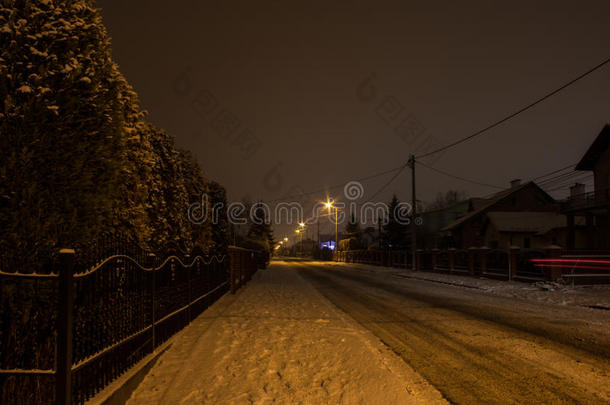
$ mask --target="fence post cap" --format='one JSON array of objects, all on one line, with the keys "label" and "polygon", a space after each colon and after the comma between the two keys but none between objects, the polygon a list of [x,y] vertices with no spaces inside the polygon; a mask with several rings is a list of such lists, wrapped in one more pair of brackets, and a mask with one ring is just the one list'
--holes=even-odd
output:
[{"label": "fence post cap", "polygon": [[490,250],[490,248],[486,246],[482,246],[478,249],[481,250]]},{"label": "fence post cap", "polygon": [[451,247],[453,248],[448,248],[448,251],[455,251],[458,249]]},{"label": "fence post cap", "polygon": [[559,250],[563,248],[557,245],[550,245],[546,247],[546,249],[553,250]]},{"label": "fence post cap", "polygon": [[60,255],[61,254],[75,254],[75,250],[70,248],[63,248],[59,250]]},{"label": "fence post cap", "polygon": [[512,245],[508,248],[511,250],[519,250],[522,249],[518,246]]},{"label": "fence post cap", "polygon": [[478,248],[474,246],[470,246],[469,248],[468,246],[468,250],[474,250],[478,249]]}]

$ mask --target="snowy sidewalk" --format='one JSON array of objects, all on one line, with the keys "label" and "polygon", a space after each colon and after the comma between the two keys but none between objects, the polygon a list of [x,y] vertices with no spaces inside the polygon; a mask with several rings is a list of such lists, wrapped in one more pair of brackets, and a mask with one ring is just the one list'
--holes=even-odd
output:
[{"label": "snowy sidewalk", "polygon": [[286,263],[280,262],[258,272],[250,283],[235,296],[224,296],[188,327],[174,337],[172,347],[164,353],[130,398],[128,404],[267,404],[271,403],[334,404],[379,404],[444,403],[440,394],[369,332],[335,307]]}]

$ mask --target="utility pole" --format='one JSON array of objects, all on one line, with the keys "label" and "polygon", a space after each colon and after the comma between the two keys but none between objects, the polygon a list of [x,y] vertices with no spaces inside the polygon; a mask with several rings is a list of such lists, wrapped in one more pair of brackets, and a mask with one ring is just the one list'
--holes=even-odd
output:
[{"label": "utility pole", "polygon": [[412,270],[417,270],[416,259],[417,252],[416,235],[417,230],[415,221],[417,213],[416,206],[416,188],[415,165],[415,155],[411,154],[408,163],[411,169],[412,175],[412,207],[411,228],[412,232],[411,236],[412,264]]}]

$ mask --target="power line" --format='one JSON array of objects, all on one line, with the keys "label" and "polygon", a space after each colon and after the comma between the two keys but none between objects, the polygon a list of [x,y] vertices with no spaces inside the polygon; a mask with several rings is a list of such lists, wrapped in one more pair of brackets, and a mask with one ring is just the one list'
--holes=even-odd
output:
[{"label": "power line", "polygon": [[393,176],[382,186],[369,198],[368,198],[366,202],[370,202],[372,200],[378,195],[394,181],[404,170],[408,165],[408,163],[404,163],[399,169],[398,167],[398,172]]},{"label": "power line", "polygon": [[[470,135],[453,142],[440,148],[416,157],[416,159],[421,159],[451,148],[476,137],[494,128],[539,104],[601,68],[610,62],[610,57],[594,67],[585,72],[556,89],[513,113],[505,117]],[[397,171],[397,173],[372,196],[369,200],[374,198],[394,181],[407,166],[408,162],[398,167],[366,177],[356,181],[364,181],[372,178],[379,177],[392,172]],[[298,195],[285,197],[285,198],[300,197],[306,196],[341,187],[347,183],[341,183],[327,188],[321,189],[306,193],[302,193]],[[283,199],[278,199],[266,201],[269,203],[279,201]],[[566,168],[557,170],[559,171],[563,170]]]},{"label": "power line", "polygon": [[416,157],[416,158],[420,159],[437,153],[448,149],[474,138],[503,123],[528,110],[556,94],[580,80],[604,66],[610,62],[610,58],[608,58],[591,69],[571,80],[565,84],[540,98],[524,107],[521,108],[515,112],[501,119],[474,133],[435,150]]},{"label": "power line", "polygon": [[553,187],[546,190],[548,191],[555,191],[560,189],[564,189],[567,187],[579,182],[588,181],[593,178],[593,174],[586,174],[586,175],[576,178],[571,179],[570,181],[559,184],[556,184],[550,187]]},{"label": "power line", "polygon": [[576,177],[583,175],[583,173],[581,172],[568,172],[570,173],[565,173],[561,175],[555,176],[547,180],[542,181],[538,183],[541,186],[548,186],[557,183],[565,181],[571,178]]},{"label": "power line", "polygon": [[451,174],[423,163],[424,162],[418,161],[416,163],[429,169],[436,172],[455,179],[474,184],[499,189],[503,189],[506,187],[501,187],[496,185],[485,183],[474,180],[472,180]]},{"label": "power line", "polygon": [[271,203],[293,198],[300,198],[320,193],[331,190],[337,189],[343,187],[350,181],[356,181],[361,182],[369,180],[386,175],[390,173],[394,172],[403,168],[402,166],[397,167],[380,172],[367,176],[358,179],[346,181],[332,186],[319,189],[303,193],[296,194],[278,199],[263,201],[267,203]]},{"label": "power line", "polygon": [[577,164],[575,163],[570,165],[569,165],[545,174],[532,179],[532,181],[535,181],[543,178],[560,172],[573,167]]},{"label": "power line", "polygon": [[[507,121],[528,110],[563,90],[592,73],[609,63],[610,63],[610,57],[596,66],[549,93],[524,107],[494,123],[468,136],[458,140],[445,146],[424,154],[420,156],[416,156],[415,159],[420,159],[448,149],[471,139],[482,134],[495,127]],[[377,195],[393,182],[402,172],[407,167],[408,163],[405,163],[394,176],[375,193],[369,200],[373,199]],[[567,168],[562,168],[557,171],[565,170]],[[553,174],[552,172],[546,175]],[[547,175],[540,176],[544,177]]]}]

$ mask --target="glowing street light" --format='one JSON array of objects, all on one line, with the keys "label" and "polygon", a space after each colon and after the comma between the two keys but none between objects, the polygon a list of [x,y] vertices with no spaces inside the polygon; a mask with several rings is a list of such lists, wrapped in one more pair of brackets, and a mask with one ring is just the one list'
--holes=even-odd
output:
[{"label": "glowing street light", "polygon": [[338,248],[338,207],[334,206],[331,200],[327,200],[324,204],[327,209],[328,207],[329,213],[330,216],[332,212],[332,208],[336,209],[335,210],[335,243],[334,252],[337,252]]}]

